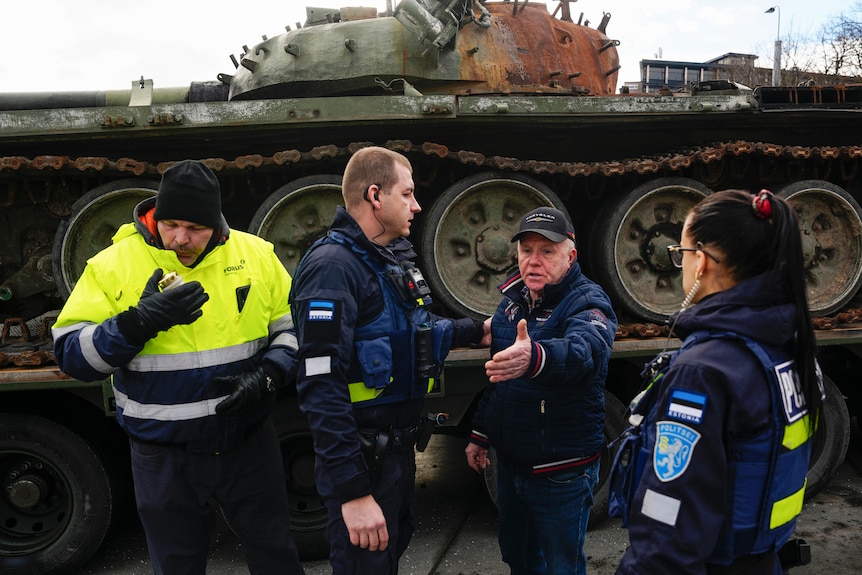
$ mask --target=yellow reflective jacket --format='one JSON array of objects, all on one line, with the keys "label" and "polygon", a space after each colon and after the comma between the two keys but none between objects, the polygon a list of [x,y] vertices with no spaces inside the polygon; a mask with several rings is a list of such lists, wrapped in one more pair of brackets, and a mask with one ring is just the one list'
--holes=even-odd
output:
[{"label": "yellow reflective jacket", "polygon": [[[181,264],[173,251],[154,247],[141,226],[126,223],[115,234],[112,245],[91,258],[54,325],[55,354],[62,371],[81,380],[98,380],[112,375],[119,423],[129,435],[140,441],[177,443],[195,451],[216,452],[226,450],[241,442],[249,428],[266,416],[269,404],[243,420],[230,419],[215,414],[215,406],[232,390],[213,381],[217,376],[238,374],[260,365],[264,359],[280,368],[286,379],[294,377],[296,342],[288,301],[291,278],[275,254],[271,244],[251,234],[229,230],[225,222],[221,242],[192,269]],[[156,268],[178,272],[185,282],[199,281],[211,298],[202,307],[203,316],[190,325],[176,325],[140,346],[129,343],[118,329],[116,316],[137,304],[148,279]]]}]

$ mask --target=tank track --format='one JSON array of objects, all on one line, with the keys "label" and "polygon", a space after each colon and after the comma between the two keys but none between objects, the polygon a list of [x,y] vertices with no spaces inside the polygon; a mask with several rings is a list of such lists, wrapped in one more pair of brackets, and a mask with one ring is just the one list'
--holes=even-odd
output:
[{"label": "tank track", "polygon": [[[708,166],[727,157],[759,156],[777,159],[825,161],[838,159],[845,178],[851,178],[855,175],[856,159],[862,158],[862,146],[820,147],[786,146],[760,142],[738,141],[713,143],[705,146],[672,152],[658,156],[600,162],[557,162],[488,155],[468,150],[451,150],[445,145],[427,142],[418,145],[408,140],[391,140],[382,145],[392,150],[404,153],[415,153],[475,166],[503,170],[528,172],[534,174],[562,174],[574,177],[599,176],[612,177],[633,173],[643,175],[665,171],[677,171],[699,165]],[[127,158],[112,159],[101,157],[38,156],[32,159],[19,156],[0,157],[0,174],[12,171],[28,175],[37,175],[52,171],[64,174],[86,174],[149,176],[160,175],[176,162],[171,161],[154,163]],[[271,157],[257,154],[237,156],[233,159],[219,158],[203,159],[214,172],[227,174],[252,169],[268,169],[293,164],[303,164],[349,156],[373,142],[355,142],[343,147],[332,145],[317,146],[308,151],[293,149],[276,152]]]},{"label": "tank track", "polygon": [[[417,144],[407,140],[391,140],[381,144],[389,149],[407,154],[417,154],[480,168],[525,172],[537,175],[558,174],[574,177],[616,177],[628,174],[645,175],[662,172],[677,172],[684,169],[701,166],[708,176],[710,166],[726,158],[747,158],[758,157],[808,162],[822,162],[822,170],[829,170],[837,162],[843,179],[855,178],[859,158],[862,158],[862,146],[826,147],[783,146],[769,143],[743,141],[719,142],[700,147],[676,151],[657,156],[589,163],[577,162],[556,162],[487,155],[469,150],[451,150],[443,144],[428,142]],[[38,179],[48,174],[84,177],[94,175],[111,177],[134,176],[158,177],[176,162],[170,161],[154,163],[127,158],[49,156],[25,157],[0,157],[0,176],[13,172]],[[307,151],[292,149],[277,152],[270,156],[256,154],[238,156],[234,158],[207,158],[203,160],[214,172],[228,176],[249,170],[272,170],[288,165],[303,166],[317,162],[347,157],[373,142],[354,142],[342,147],[333,144],[314,147]],[[53,354],[45,350],[44,341],[28,342],[10,335],[10,325],[20,326],[21,318],[9,318],[4,323],[2,345],[12,344],[2,358],[2,363],[35,366],[53,363]],[[643,339],[668,336],[668,326],[649,323],[620,324],[616,335],[618,339]],[[862,321],[862,308],[847,308],[832,316],[812,318],[815,330],[831,330]],[[14,199],[0,195],[0,206]]]}]

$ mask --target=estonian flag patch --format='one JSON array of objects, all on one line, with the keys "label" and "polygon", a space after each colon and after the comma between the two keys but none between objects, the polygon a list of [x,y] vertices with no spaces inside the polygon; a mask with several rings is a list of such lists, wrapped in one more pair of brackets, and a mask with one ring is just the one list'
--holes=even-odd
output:
[{"label": "estonian flag patch", "polygon": [[670,398],[667,411],[667,416],[677,420],[698,424],[702,423],[703,415],[708,397],[704,394],[682,389],[671,389]]},{"label": "estonian flag patch", "polygon": [[323,300],[313,300],[309,302],[308,309],[308,321],[333,321],[334,317],[335,302]]}]

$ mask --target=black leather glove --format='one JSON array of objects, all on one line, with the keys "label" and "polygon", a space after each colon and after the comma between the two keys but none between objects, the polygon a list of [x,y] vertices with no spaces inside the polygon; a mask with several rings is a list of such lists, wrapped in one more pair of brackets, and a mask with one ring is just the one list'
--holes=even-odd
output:
[{"label": "black leather glove", "polygon": [[153,273],[151,277],[148,281],[141,295],[141,299],[148,297],[160,291],[158,284],[160,280],[163,275],[163,271],[161,268],[157,268]]},{"label": "black leather glove", "polygon": [[234,376],[225,376],[219,377],[213,380],[217,383],[232,385],[234,389],[229,396],[217,404],[215,409],[217,414],[234,417],[242,417],[252,412],[267,396],[276,391],[277,387],[272,377],[261,366],[247,372]]},{"label": "black leather glove", "polygon": [[[165,292],[158,291],[157,283],[161,275],[161,270],[156,270],[148,281],[138,305],[130,308],[118,316],[118,328],[130,342],[140,345],[156,336],[158,332],[165,331],[174,325],[191,324],[202,315],[201,306],[210,298],[199,282],[195,281],[184,284]],[[152,285],[155,280],[156,286]]]}]

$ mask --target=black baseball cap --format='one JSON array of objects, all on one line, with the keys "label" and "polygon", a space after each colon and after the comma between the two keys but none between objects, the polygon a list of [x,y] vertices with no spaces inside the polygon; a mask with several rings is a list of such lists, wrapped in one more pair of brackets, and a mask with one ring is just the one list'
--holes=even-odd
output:
[{"label": "black baseball cap", "polygon": [[563,212],[554,208],[546,207],[540,207],[527,214],[521,221],[520,228],[517,234],[512,238],[512,242],[519,240],[525,233],[532,232],[537,233],[556,243],[562,242],[563,240],[568,239],[575,241],[575,236],[573,228]]}]

